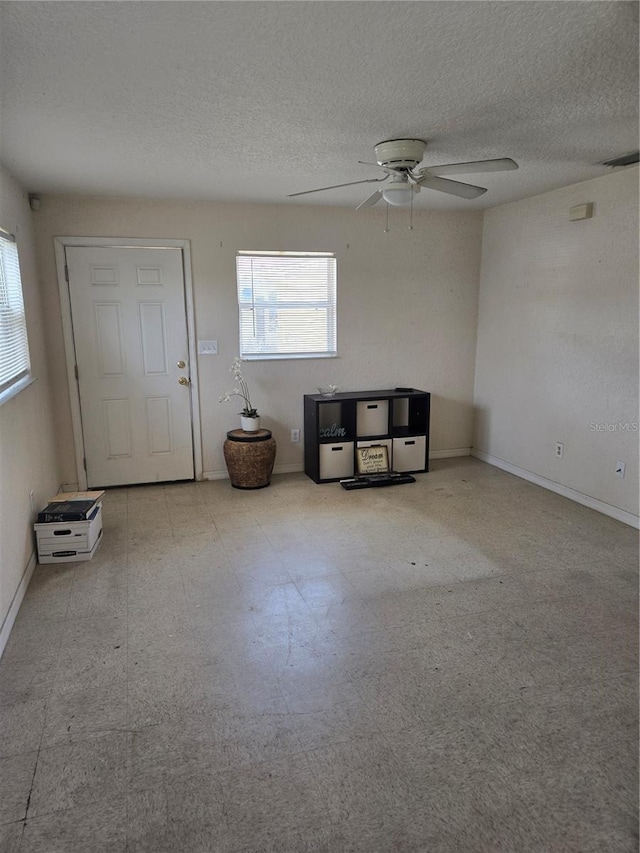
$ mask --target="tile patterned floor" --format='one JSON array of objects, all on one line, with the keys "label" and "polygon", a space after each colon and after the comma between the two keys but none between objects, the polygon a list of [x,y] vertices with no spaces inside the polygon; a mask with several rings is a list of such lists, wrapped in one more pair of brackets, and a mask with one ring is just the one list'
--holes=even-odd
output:
[{"label": "tile patterned floor", "polygon": [[5,853],[348,853],[598,853],[637,850],[638,532],[473,459],[441,460],[414,485],[347,493],[336,484],[317,486],[302,475],[278,476],[266,491],[236,492],[227,481],[111,490],[104,501],[104,542],[92,562],[37,567],[0,666],[0,852]]}]

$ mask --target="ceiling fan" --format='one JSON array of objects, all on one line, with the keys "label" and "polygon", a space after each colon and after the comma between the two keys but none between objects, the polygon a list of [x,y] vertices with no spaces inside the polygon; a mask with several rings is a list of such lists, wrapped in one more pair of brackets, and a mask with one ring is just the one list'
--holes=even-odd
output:
[{"label": "ceiling fan", "polygon": [[355,208],[358,209],[373,206],[382,198],[390,205],[401,206],[411,204],[414,196],[423,188],[446,193],[467,199],[474,199],[486,192],[485,188],[448,179],[442,176],[504,171],[518,169],[518,164],[510,158],[503,158],[433,166],[416,169],[423,158],[426,147],[426,141],[417,139],[394,139],[381,142],[375,146],[376,164],[359,161],[362,165],[377,165],[386,173],[384,177],[367,179],[290,194],[288,198],[359,184],[389,181],[384,188],[376,190]]}]

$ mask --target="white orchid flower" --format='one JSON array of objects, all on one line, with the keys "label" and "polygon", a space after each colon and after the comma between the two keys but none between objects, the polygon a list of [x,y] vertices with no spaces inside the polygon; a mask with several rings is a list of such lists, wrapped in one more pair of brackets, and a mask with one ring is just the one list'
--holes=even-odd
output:
[{"label": "white orchid flower", "polygon": [[219,398],[219,402],[228,402],[234,396],[238,396],[242,398],[244,402],[244,407],[241,413],[247,417],[257,417],[257,411],[251,404],[248,386],[241,373],[241,359],[237,356],[233,361],[230,371],[239,384]]}]

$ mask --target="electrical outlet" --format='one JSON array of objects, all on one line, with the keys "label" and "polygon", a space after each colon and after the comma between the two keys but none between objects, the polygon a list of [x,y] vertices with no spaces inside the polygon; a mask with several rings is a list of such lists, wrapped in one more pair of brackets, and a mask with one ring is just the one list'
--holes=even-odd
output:
[{"label": "electrical outlet", "polygon": [[291,442],[294,443],[299,443],[300,439],[300,430],[298,429],[291,429]]},{"label": "electrical outlet", "polygon": [[625,478],[626,463],[622,461],[617,461],[615,465],[615,473],[617,477],[621,478]]},{"label": "electrical outlet", "polygon": [[557,442],[555,446],[555,457],[559,459],[562,459],[564,454],[564,444],[559,442]]}]

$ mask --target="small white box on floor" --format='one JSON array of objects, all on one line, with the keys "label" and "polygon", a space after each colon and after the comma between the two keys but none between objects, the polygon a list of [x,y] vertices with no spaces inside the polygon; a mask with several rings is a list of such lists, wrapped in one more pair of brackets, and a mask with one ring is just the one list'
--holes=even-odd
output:
[{"label": "small white box on floor", "polygon": [[34,524],[37,539],[38,559],[40,564],[91,560],[99,545],[102,535],[102,506],[99,502],[87,520],[69,522],[39,523]]}]

